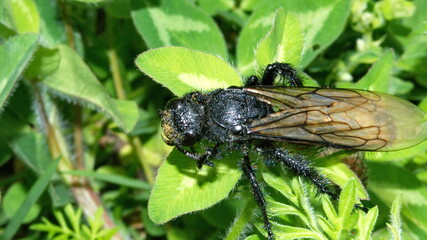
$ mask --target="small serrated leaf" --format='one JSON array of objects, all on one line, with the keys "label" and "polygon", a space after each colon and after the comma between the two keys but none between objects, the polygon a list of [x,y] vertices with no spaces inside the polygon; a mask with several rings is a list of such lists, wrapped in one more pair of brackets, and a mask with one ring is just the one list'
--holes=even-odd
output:
[{"label": "small serrated leaf", "polygon": [[303,36],[301,24],[296,16],[292,14],[286,14],[282,7],[277,10],[275,19],[271,30],[263,40],[258,44],[255,55],[257,66],[264,67],[271,63],[278,62],[286,62],[298,68],[300,65],[302,57],[303,43]]},{"label": "small serrated leaf", "polygon": [[356,194],[355,181],[353,177],[343,188],[339,198],[338,215],[339,219],[345,219],[349,217],[354,208],[356,201]]},{"label": "small serrated leaf", "polygon": [[318,232],[313,231],[309,229],[301,228],[297,227],[287,226],[279,224],[274,224],[274,229],[276,229],[276,235],[281,237],[279,238],[282,239],[295,239],[304,238],[302,239],[309,238],[323,240],[327,240],[327,238],[320,233]]},{"label": "small serrated leaf", "polygon": [[358,229],[357,234],[357,239],[360,240],[370,240],[373,229],[375,225],[376,219],[377,221],[379,211],[377,206],[376,206],[367,211],[369,212],[365,214],[361,211],[359,211],[359,216],[357,226]]},{"label": "small serrated leaf", "polygon": [[326,216],[328,220],[336,224],[336,223],[338,216],[338,215],[332,203],[329,198],[325,198],[323,199],[322,200],[322,206]]},{"label": "small serrated leaf", "polygon": [[387,226],[394,240],[401,240],[402,238],[402,223],[400,214],[401,210],[401,195],[398,195],[394,200],[391,209],[391,224],[387,224]]}]

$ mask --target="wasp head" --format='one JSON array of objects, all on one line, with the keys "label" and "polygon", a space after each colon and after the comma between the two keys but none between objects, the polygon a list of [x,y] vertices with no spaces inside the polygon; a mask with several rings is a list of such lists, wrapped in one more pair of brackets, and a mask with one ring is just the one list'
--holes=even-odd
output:
[{"label": "wasp head", "polygon": [[183,146],[191,146],[200,140],[205,122],[205,116],[204,107],[202,103],[195,101],[193,97],[189,96],[180,99],[174,99],[168,102],[164,110],[160,111],[161,125],[163,132],[162,138],[168,145]]}]

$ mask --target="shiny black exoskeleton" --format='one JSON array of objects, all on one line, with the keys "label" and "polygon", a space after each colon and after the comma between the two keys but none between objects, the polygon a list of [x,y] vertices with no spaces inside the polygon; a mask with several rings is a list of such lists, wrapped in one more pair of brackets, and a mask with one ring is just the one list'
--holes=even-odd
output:
[{"label": "shiny black exoskeleton", "polygon": [[226,89],[219,89],[207,94],[203,94],[196,92],[187,95],[180,99],[176,99],[169,102],[165,109],[161,114],[165,141],[169,144],[177,146],[192,146],[204,136],[209,136],[209,139],[218,142],[225,142],[241,140],[246,140],[250,138],[245,132],[245,124],[250,120],[262,118],[273,112],[272,107],[265,103],[248,94],[241,89],[234,87]]},{"label": "shiny black exoskeleton", "polygon": [[[249,160],[249,148],[254,145],[260,155],[283,164],[296,174],[308,179],[323,192],[335,199],[338,197],[339,188],[316,170],[301,155],[291,155],[285,150],[275,147],[273,137],[271,141],[267,139],[258,140],[248,133],[247,124],[256,119],[261,119],[275,112],[272,106],[247,92],[244,88],[231,87],[226,89],[219,89],[205,94],[198,92],[189,93],[182,98],[171,100],[160,114],[162,120],[163,138],[167,144],[172,145],[189,157],[195,159],[200,169],[203,165],[214,166],[211,160],[218,154],[217,147],[223,143],[233,146],[243,153],[243,160],[241,164],[242,171],[250,181],[252,190],[256,201],[262,212],[265,227],[269,240],[274,238],[272,228],[267,213],[265,200],[261,188],[257,182],[255,173]],[[291,87],[301,87],[302,83],[295,69],[287,63],[275,63],[268,65],[261,79],[255,76],[251,76],[245,86],[272,85],[277,77]],[[205,138],[217,144],[212,147],[207,147],[203,153],[194,152],[192,146]]]}]

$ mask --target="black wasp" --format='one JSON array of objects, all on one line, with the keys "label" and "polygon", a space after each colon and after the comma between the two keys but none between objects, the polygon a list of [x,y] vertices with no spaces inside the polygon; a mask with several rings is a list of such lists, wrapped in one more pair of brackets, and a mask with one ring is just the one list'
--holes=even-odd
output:
[{"label": "black wasp", "polygon": [[[189,157],[195,159],[199,168],[204,165],[213,166],[211,160],[219,153],[218,148],[223,142],[243,153],[241,167],[244,174],[249,180],[256,201],[261,210],[264,223],[269,239],[273,239],[272,227],[267,214],[265,200],[249,159],[249,150],[251,146],[263,157],[282,163],[297,175],[302,176],[309,180],[323,193],[327,194],[333,199],[338,199],[340,188],[311,166],[309,162],[299,155],[294,155],[277,146],[277,142],[288,142],[308,144],[319,144],[341,149],[373,151],[389,151],[409,147],[423,140],[419,137],[421,129],[419,119],[424,115],[422,111],[412,104],[396,97],[382,93],[351,89],[333,89],[304,87],[297,71],[288,63],[274,63],[267,66],[260,80],[257,76],[251,76],[244,87],[232,87],[225,89],[218,89],[208,93],[194,92],[187,94],[181,98],[171,100],[160,114],[162,120],[163,138],[167,144],[172,145]],[[203,153],[194,152],[192,147],[200,141],[206,139],[216,143],[214,147],[207,147]],[[290,86],[272,86],[276,78],[279,78]],[[421,116],[411,117],[402,121],[403,118],[414,113]]]}]

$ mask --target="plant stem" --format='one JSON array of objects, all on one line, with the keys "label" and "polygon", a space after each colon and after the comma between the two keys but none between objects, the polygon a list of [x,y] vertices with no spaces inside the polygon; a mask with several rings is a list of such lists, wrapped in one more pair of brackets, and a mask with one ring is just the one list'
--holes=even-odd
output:
[{"label": "plant stem", "polygon": [[[110,46],[107,52],[108,60],[109,58],[110,70],[111,70],[114,84],[118,99],[122,100],[126,100],[126,92],[122,82],[126,81],[120,72],[119,62],[116,49],[114,47],[114,41],[113,32],[114,22],[109,16],[107,19],[107,24],[109,40],[109,44]],[[142,166],[146,179],[150,184],[154,184],[154,174],[151,168],[146,160],[144,160],[143,153],[143,147],[141,141],[138,137],[127,137],[128,142],[131,144],[132,149]]]},{"label": "plant stem", "polygon": [[[86,216],[90,218],[94,217],[96,212],[99,207],[102,207],[102,203],[100,197],[94,190],[86,178],[73,176],[67,183],[70,184],[72,193],[78,204]],[[76,168],[80,170],[85,170],[86,168],[84,162],[83,137],[82,130],[82,121],[81,106],[75,106],[74,133],[74,150],[76,157]],[[67,35],[68,44],[72,49],[76,50],[76,45],[74,35],[74,30],[69,18],[67,8],[68,7],[64,1],[59,1],[62,15]],[[103,215],[104,223],[104,229],[110,229],[116,227],[114,222],[105,210]],[[111,239],[118,240],[124,239],[118,231]],[[53,141],[49,141],[49,145],[56,146],[59,142],[54,139]],[[56,155],[53,151],[52,156],[58,155],[63,157],[68,155],[61,154],[59,146],[58,145],[59,151]],[[75,168],[71,165],[70,158],[65,158],[70,165],[68,170],[72,170]],[[49,126],[48,118],[44,118],[45,122]],[[52,128],[48,128],[48,132],[52,131]],[[48,139],[50,139],[49,135],[53,135],[48,133]],[[40,106],[44,106],[42,102]]]}]

